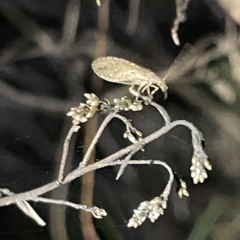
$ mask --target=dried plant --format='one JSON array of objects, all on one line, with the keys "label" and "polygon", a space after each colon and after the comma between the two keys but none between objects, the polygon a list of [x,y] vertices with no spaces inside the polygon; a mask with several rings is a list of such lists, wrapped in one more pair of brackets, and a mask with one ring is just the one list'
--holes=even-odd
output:
[{"label": "dried plant", "polygon": [[[202,134],[192,123],[182,120],[171,121],[169,116],[164,108],[152,100],[153,94],[147,91],[147,95],[143,95],[138,90],[138,95],[129,97],[114,98],[112,102],[106,99],[101,101],[95,94],[84,94],[87,99],[85,103],[80,103],[78,107],[71,108],[67,115],[72,118],[72,126],[69,131],[63,145],[63,151],[57,180],[35,189],[19,194],[15,194],[7,189],[0,189],[1,196],[0,201],[0,206],[6,206],[15,203],[22,212],[33,219],[42,227],[45,223],[32,208],[29,204],[29,201],[63,205],[89,212],[96,218],[101,218],[107,215],[106,210],[93,206],[87,206],[58,199],[52,199],[40,197],[40,196],[74,180],[91,171],[120,164],[120,168],[116,178],[119,179],[127,165],[157,164],[162,166],[167,170],[169,177],[165,189],[160,195],[155,197],[151,200],[145,200],[135,209],[133,214],[129,221],[127,226],[136,228],[142,224],[148,218],[151,222],[155,222],[164,212],[167,207],[167,203],[175,178],[178,185],[177,191],[180,198],[184,196],[189,196],[186,183],[176,175],[168,164],[160,160],[132,160],[134,154],[143,149],[144,146],[157,139],[172,129],[178,126],[185,126],[191,131],[193,151],[192,164],[190,171],[194,184],[203,183],[208,176],[206,171],[212,169],[211,165],[205,152],[202,145]],[[103,121],[77,169],[65,174],[65,166],[69,150],[69,145],[73,134],[78,132],[81,124],[85,123],[95,115],[104,112],[109,113]],[[110,121],[115,118],[120,120],[125,124],[126,130],[123,134],[123,137],[129,140],[132,144],[124,148],[109,156],[94,163],[89,164],[88,160],[104,130]],[[121,115],[121,111],[140,111],[145,107],[152,107],[156,108],[164,120],[165,124],[158,130],[148,136],[143,136],[141,131],[135,128],[127,118]],[[152,86],[148,85],[149,89]]]}]

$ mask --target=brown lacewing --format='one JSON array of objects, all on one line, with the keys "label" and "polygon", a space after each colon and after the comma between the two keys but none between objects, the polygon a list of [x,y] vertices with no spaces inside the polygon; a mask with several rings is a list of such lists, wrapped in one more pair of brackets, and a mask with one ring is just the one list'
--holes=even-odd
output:
[{"label": "brown lacewing", "polygon": [[[110,56],[105,57],[101,57],[94,60],[92,64],[92,68],[96,75],[105,80],[111,82],[129,85],[132,85],[129,89],[130,93],[138,97],[144,92],[146,91],[149,97],[152,97],[155,92],[160,88],[165,94],[168,88],[165,83],[165,78],[159,78],[154,72],[149,69],[140,66],[124,59]],[[137,90],[133,88],[136,86]]]}]

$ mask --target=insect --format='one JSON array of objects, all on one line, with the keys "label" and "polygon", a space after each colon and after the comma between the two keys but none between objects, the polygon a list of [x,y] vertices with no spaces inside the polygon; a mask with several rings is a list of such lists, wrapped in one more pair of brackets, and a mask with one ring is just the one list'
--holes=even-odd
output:
[{"label": "insect", "polygon": [[111,82],[129,85],[131,85],[129,89],[130,93],[138,97],[142,96],[143,92],[147,92],[148,97],[152,98],[154,93],[160,88],[165,94],[165,98],[167,91],[168,87],[166,86],[164,78],[159,78],[154,72],[149,69],[140,66],[124,59],[110,56],[105,57],[101,57],[94,60],[92,64],[92,68],[96,75],[105,80]]}]

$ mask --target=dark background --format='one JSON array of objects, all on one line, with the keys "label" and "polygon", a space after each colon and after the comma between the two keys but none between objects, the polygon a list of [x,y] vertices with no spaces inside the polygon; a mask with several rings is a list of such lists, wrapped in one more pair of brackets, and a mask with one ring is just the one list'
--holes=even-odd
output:
[{"label": "dark background", "polygon": [[[236,240],[240,239],[240,205],[239,201],[240,165],[240,111],[239,107],[240,85],[238,27],[218,1],[204,1],[191,0],[188,7],[186,22],[180,25],[179,34],[181,46],[175,46],[171,38],[171,27],[175,17],[175,2],[167,0],[152,0],[130,1],[136,5],[132,13],[128,0],[111,0],[108,7],[107,0],[98,8],[94,0],[81,0],[76,36],[73,24],[63,27],[67,17],[76,15],[67,11],[68,1],[63,0],[13,0],[0,2],[0,187],[18,193],[38,187],[56,179],[64,139],[71,125],[71,119],[66,117],[66,113],[80,102],[85,102],[83,93],[92,92],[103,98],[123,97],[127,92],[127,87],[102,81],[93,76],[90,63],[99,55],[112,55],[127,59],[149,68],[163,76],[183,47],[183,52],[167,81],[169,88],[168,98],[165,102],[161,93],[155,94],[155,101],[165,107],[173,120],[184,119],[194,123],[202,132],[205,138],[206,151],[213,165],[213,169],[205,183],[194,185],[190,177],[192,149],[189,131],[181,127],[173,130],[163,137],[147,146],[145,152],[135,157],[141,159],[159,159],[165,161],[187,182],[190,198],[179,199],[173,187],[165,214],[152,224],[147,220],[139,229],[127,228],[127,221],[140,202],[151,199],[162,192],[167,180],[166,171],[158,166],[129,166],[119,181],[114,181],[118,168],[108,168],[97,171],[95,177],[94,204],[105,209],[109,215],[102,220],[93,220],[100,239],[182,240],[227,239]],[[33,203],[32,206],[47,223],[46,227],[39,227],[13,205],[0,208],[0,239],[47,240],[83,239],[78,211],[62,207]],[[128,141],[122,137],[125,127],[116,120],[106,130],[97,148],[97,160],[128,145]],[[148,108],[141,112],[123,114],[132,120],[133,124],[146,135],[161,127],[163,122],[153,109]],[[81,159],[85,148],[84,137],[88,132],[84,126],[74,139],[69,158],[68,171],[75,168]],[[79,203],[81,185],[79,179],[47,196]],[[128,22],[132,15],[138,16],[136,27]],[[188,42],[197,50],[193,53],[184,46]],[[98,115],[99,123],[105,115]],[[67,38],[73,32],[72,40]],[[135,13],[138,5],[139,13]],[[75,4],[79,1],[69,1]]]}]

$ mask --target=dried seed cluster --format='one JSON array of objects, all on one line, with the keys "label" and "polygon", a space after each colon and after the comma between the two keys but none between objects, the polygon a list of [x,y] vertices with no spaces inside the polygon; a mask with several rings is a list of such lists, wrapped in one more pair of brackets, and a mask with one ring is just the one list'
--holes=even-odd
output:
[{"label": "dried seed cluster", "polygon": [[130,111],[128,110],[137,111],[141,111],[143,108],[143,101],[135,99],[131,99],[125,96],[121,98],[116,98],[113,100],[114,104],[114,109],[119,110]]},{"label": "dried seed cluster", "polygon": [[197,154],[195,153],[192,158],[192,165],[190,169],[191,171],[191,176],[193,179],[194,184],[201,183],[203,183],[208,177],[206,169],[207,170],[212,170],[212,166],[208,159],[207,158],[205,154],[202,156],[199,154]]},{"label": "dried seed cluster", "polygon": [[124,132],[123,136],[124,138],[128,138],[130,142],[131,141],[133,143],[137,142],[138,141],[142,140],[142,133],[138,130],[135,128],[131,127],[131,129],[127,124],[126,128],[127,126],[126,132]]},{"label": "dried seed cluster", "polygon": [[178,191],[178,194],[181,199],[183,196],[189,197],[189,192],[187,190],[187,185],[185,181],[184,183],[184,181],[180,179],[180,187]]},{"label": "dried seed cluster", "polygon": [[85,93],[84,95],[87,99],[86,103],[81,103],[80,102],[79,107],[73,108],[67,113],[67,116],[69,116],[73,118],[73,124],[78,125],[79,123],[83,123],[87,121],[88,121],[88,119],[94,116],[99,107],[100,103],[100,101],[96,95],[92,93],[93,94],[89,94]]},{"label": "dried seed cluster", "polygon": [[130,111],[128,110],[137,111],[141,111],[143,108],[143,104],[144,104],[143,100],[139,100],[135,98],[121,97],[123,98],[115,98],[111,104],[108,100],[102,101],[94,94],[93,93],[89,94],[85,93],[84,95],[87,99],[86,103],[80,103],[78,107],[72,108],[70,110],[67,114],[67,116],[69,116],[73,118],[73,124],[78,125],[78,124],[87,122],[89,118],[93,117],[97,111],[104,111],[110,109],[114,111]]},{"label": "dried seed cluster", "polygon": [[95,218],[102,219],[103,216],[107,216],[107,212],[103,209],[99,208],[95,206],[90,209],[90,210]]},{"label": "dried seed cluster", "polygon": [[159,216],[164,214],[164,209],[166,209],[167,205],[167,199],[166,199],[162,196],[158,196],[149,201],[145,201],[140,204],[138,208],[134,210],[134,213],[130,219],[127,226],[136,228],[142,224],[147,218],[149,218],[151,222],[155,222],[159,217]]}]

